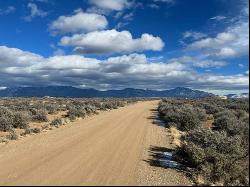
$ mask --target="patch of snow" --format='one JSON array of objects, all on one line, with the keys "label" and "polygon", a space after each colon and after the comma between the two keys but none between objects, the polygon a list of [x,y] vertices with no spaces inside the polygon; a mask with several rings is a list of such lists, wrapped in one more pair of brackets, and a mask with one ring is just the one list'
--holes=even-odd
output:
[{"label": "patch of snow", "polygon": [[161,159],[159,159],[160,164],[162,167],[175,168],[180,168],[182,165],[179,163],[175,161],[174,160],[173,156],[173,152],[164,152],[163,154],[163,158]]}]

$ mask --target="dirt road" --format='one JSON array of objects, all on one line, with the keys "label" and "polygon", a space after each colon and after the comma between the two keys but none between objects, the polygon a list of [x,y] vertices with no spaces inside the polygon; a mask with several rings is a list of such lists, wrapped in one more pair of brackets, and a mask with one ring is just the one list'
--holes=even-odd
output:
[{"label": "dirt road", "polygon": [[152,122],[149,118],[152,112],[151,109],[156,108],[158,101],[149,101],[135,104],[109,112],[105,112],[87,119],[77,121],[70,125],[34,136],[30,136],[17,141],[13,141],[8,144],[0,146],[0,185],[137,185],[137,174],[138,166],[141,161],[144,148],[144,141],[149,128]]}]

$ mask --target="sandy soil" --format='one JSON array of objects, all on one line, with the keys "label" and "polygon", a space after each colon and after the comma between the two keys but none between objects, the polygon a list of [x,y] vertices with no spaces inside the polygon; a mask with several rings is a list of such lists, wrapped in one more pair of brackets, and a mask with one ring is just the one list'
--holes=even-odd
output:
[{"label": "sandy soil", "polygon": [[[156,108],[158,101],[150,101],[146,102],[142,102],[112,111],[103,113],[86,119],[77,121],[71,124],[55,130],[46,132],[35,136],[31,136],[5,144],[0,145],[0,185],[139,185],[144,184],[149,185],[153,181],[145,182],[140,178],[149,176],[152,169],[157,171],[162,168],[151,168],[147,162],[143,161],[147,156],[147,151],[150,145],[155,145],[164,139],[160,138],[163,134],[157,130],[157,126],[153,125],[150,116],[152,116],[152,109]],[[176,180],[185,177],[173,170],[169,170],[167,176],[164,177],[172,178],[172,174],[177,176]],[[161,180],[160,184],[169,185],[173,184],[171,180]],[[162,169],[160,173],[156,172],[154,180],[158,181],[157,176],[166,171]]]}]

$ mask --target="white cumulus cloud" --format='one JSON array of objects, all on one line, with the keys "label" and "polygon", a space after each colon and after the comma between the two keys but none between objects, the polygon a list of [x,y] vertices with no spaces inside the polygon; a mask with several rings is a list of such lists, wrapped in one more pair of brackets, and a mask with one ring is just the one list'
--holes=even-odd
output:
[{"label": "white cumulus cloud", "polygon": [[192,49],[196,49],[211,48],[219,48],[230,43],[234,41],[236,37],[235,36],[234,34],[230,33],[223,32],[225,33],[220,33],[214,38],[207,38],[197,41],[196,41],[190,45],[188,47]]},{"label": "white cumulus cloud", "polygon": [[78,55],[68,55],[54,56],[46,58],[33,53],[14,48],[9,48],[5,46],[0,46],[0,87],[20,86],[51,85],[69,85],[79,87],[83,85],[88,88],[107,89],[120,89],[130,87],[138,88],[161,89],[165,89],[180,86],[190,87],[196,89],[206,89],[208,88],[216,90],[239,90],[248,89],[249,85],[249,73],[230,75],[220,75],[205,73],[201,73],[194,71],[188,62],[184,64],[183,59],[177,59],[173,61],[157,62],[149,62],[147,58],[144,54],[134,54],[118,56],[100,60],[93,58],[89,58]]},{"label": "white cumulus cloud", "polygon": [[130,2],[127,0],[89,0],[89,3],[101,9],[105,9],[115,11],[121,11],[126,8],[130,6],[131,6],[131,2]]},{"label": "white cumulus cloud", "polygon": [[50,25],[50,30],[53,31],[63,33],[71,33],[84,32],[88,32],[92,31],[105,29],[107,27],[108,23],[107,19],[103,16],[98,14],[92,13],[86,13],[81,10],[76,10],[74,15],[64,16],[60,16],[57,20],[53,21]]},{"label": "white cumulus cloud", "polygon": [[29,66],[36,63],[43,61],[43,57],[39,55],[21,50],[16,48],[9,48],[5,46],[0,46],[0,66],[1,68],[8,67],[24,67]]},{"label": "white cumulus cloud", "polygon": [[159,51],[163,49],[164,43],[160,37],[156,37],[152,35],[146,33],[142,34],[140,38],[134,39],[132,35],[129,31],[121,31],[121,32],[114,30],[108,30],[104,31],[98,31],[92,32],[85,34],[76,34],[70,37],[66,37],[66,36],[61,39],[60,44],[64,46],[71,46],[75,47],[75,51],[79,53],[88,54],[100,54],[121,53],[126,53],[142,51],[148,50]]}]

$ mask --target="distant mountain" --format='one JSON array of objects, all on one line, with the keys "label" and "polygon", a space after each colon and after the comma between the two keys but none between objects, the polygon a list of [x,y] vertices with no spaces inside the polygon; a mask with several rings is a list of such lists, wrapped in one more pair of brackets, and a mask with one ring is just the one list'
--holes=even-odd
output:
[{"label": "distant mountain", "polygon": [[234,99],[241,98],[249,98],[249,93],[242,93],[240,94],[228,94],[227,97],[230,98],[236,98]]},{"label": "distant mountain", "polygon": [[137,89],[129,88],[121,90],[113,90],[101,91],[93,89],[81,89],[73,87],[67,86],[49,86],[47,87],[26,87],[8,88],[4,90],[0,90],[0,97],[42,97],[46,96],[57,97],[162,97],[195,98],[201,98],[206,97],[213,96],[213,94],[201,91],[180,87],[174,89],[161,91],[149,90]]}]

